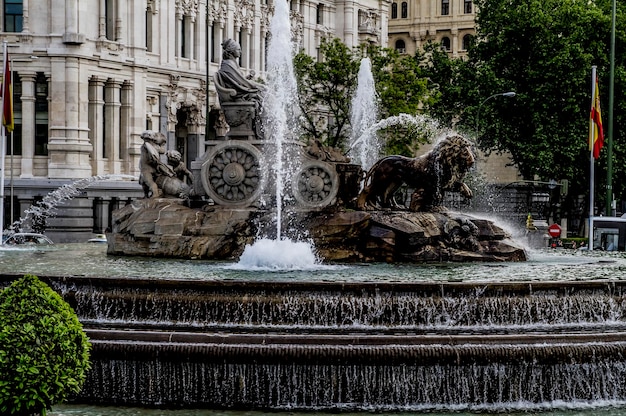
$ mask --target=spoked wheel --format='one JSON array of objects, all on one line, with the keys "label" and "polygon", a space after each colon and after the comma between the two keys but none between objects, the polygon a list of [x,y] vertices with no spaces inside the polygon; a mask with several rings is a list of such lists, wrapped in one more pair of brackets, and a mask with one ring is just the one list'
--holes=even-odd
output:
[{"label": "spoked wheel", "polygon": [[292,190],[295,198],[301,206],[308,208],[321,208],[329,205],[334,202],[338,191],[338,176],[333,166],[325,162],[319,161],[305,161],[292,182]]},{"label": "spoked wheel", "polygon": [[221,205],[244,207],[248,206],[258,198],[262,190],[263,184],[263,173],[260,165],[261,155],[260,151],[250,143],[230,141],[216,146],[210,153],[201,168],[201,176],[203,187],[207,195],[214,200],[216,204]]}]

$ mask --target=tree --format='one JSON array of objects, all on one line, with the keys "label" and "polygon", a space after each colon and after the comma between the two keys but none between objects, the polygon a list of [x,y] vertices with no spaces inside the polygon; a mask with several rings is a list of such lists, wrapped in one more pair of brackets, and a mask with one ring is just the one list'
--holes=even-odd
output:
[{"label": "tree", "polygon": [[304,139],[316,138],[326,145],[335,147],[344,146],[349,135],[350,111],[350,103],[356,87],[359,65],[359,61],[351,50],[337,38],[330,40],[324,40],[320,46],[320,53],[324,59],[317,61],[303,52],[298,53],[294,59],[294,71],[297,79],[299,94],[299,103],[304,123]]},{"label": "tree", "polygon": [[606,17],[594,4],[586,1],[544,0],[525,0],[513,2],[500,2],[492,0],[479,0],[476,5],[480,11],[477,18],[479,40],[470,52],[470,59],[476,64],[476,84],[483,92],[484,98],[496,93],[514,90],[517,94],[514,100],[495,100],[485,103],[484,110],[478,115],[479,103],[474,116],[481,122],[479,128],[479,141],[483,148],[508,151],[524,177],[550,179],[556,174],[571,179],[579,177],[586,166],[586,139],[590,101],[590,69],[593,63],[605,66],[604,49],[606,44],[598,34],[607,31],[597,29],[608,24]]},{"label": "tree", "polygon": [[[375,46],[361,47],[351,50],[338,39],[323,41],[320,47],[321,60],[317,61],[303,52],[299,53],[294,60],[294,69],[298,83],[300,106],[304,121],[304,139],[316,138],[326,145],[345,148],[351,131],[350,119],[352,99],[358,85],[358,74],[361,60],[365,56],[370,56],[380,110],[380,117],[384,118],[404,113],[413,115],[423,110],[434,98],[417,60],[413,57],[399,54],[396,50]],[[387,150],[391,152],[411,153],[411,144],[417,141],[423,141],[423,133],[417,129],[395,127],[385,133],[388,140]]]},{"label": "tree", "polygon": [[6,415],[20,415],[45,414],[53,405],[66,400],[69,394],[79,392],[85,380],[85,375],[89,367],[89,354],[90,344],[74,311],[59,295],[35,276],[27,275],[15,281],[0,293],[0,413]]}]

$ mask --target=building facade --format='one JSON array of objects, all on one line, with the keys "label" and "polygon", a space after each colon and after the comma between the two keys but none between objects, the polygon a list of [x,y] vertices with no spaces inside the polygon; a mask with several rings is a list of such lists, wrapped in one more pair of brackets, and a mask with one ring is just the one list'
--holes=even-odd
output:
[{"label": "building facade", "polygon": [[475,33],[475,8],[472,0],[392,0],[390,7],[388,42],[389,47],[412,55],[417,51],[421,49],[424,44],[432,41],[440,44],[455,58],[464,57],[468,48],[471,38]]}]

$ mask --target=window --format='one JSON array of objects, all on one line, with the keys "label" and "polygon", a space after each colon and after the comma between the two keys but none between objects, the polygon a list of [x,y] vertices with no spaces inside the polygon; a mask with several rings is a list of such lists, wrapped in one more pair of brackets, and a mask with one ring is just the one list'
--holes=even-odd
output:
[{"label": "window", "polygon": [[468,50],[470,46],[472,38],[472,36],[468,34],[464,36],[462,40],[463,50]]},{"label": "window", "polygon": [[117,11],[115,6],[116,4],[116,0],[106,0],[105,5],[105,11],[106,33],[106,38],[109,40],[115,40],[116,24],[116,17]]},{"label": "window", "polygon": [[189,58],[189,57],[187,53],[187,42],[188,18],[187,16],[183,16],[182,20],[181,21],[181,31],[180,35],[181,39],[180,46],[179,56],[185,58]]},{"label": "window", "polygon": [[441,15],[448,15],[450,14],[449,5],[449,0],[442,0],[441,5]]},{"label": "window", "polygon": [[450,48],[451,43],[450,42],[450,38],[446,37],[443,37],[441,41],[442,48],[447,51],[450,51],[451,47]]},{"label": "window", "polygon": [[44,73],[37,73],[35,87],[35,155],[39,155],[44,156],[48,155],[48,150],[47,146],[48,142],[48,83]]},{"label": "window", "polygon": [[472,0],[464,0],[464,13],[467,14],[471,14],[472,12]]},{"label": "window", "polygon": [[407,18],[408,16],[408,3],[406,2],[402,2],[401,11],[401,18]]},{"label": "window", "polygon": [[153,17],[152,19],[153,14],[150,8],[146,9],[145,34],[146,48],[148,52],[152,52],[153,50],[153,32],[152,23]]},{"label": "window", "polygon": [[394,2],[393,4],[392,2],[391,18],[393,19],[397,19],[398,17],[398,4]]},{"label": "window", "polygon": [[322,25],[323,23],[323,15],[324,9],[323,4],[319,4],[317,5],[316,16],[316,22],[318,25]]},{"label": "window", "polygon": [[23,24],[23,0],[4,0],[4,32],[21,32]]},{"label": "window", "polygon": [[406,46],[405,41],[400,39],[395,42],[395,49],[400,53],[406,53]]}]

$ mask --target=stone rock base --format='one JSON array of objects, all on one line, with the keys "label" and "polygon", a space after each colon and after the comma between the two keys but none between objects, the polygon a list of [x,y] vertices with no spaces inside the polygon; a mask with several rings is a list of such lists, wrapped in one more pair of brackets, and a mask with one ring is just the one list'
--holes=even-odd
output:
[{"label": "stone rock base", "polygon": [[[313,242],[319,257],[326,262],[429,262],[526,261],[526,254],[523,248],[511,240],[507,232],[491,221],[449,211],[428,213],[401,211],[348,211],[329,210],[298,212],[289,214],[289,224],[298,224],[298,234],[307,236]],[[198,259],[235,260],[241,256],[246,245],[253,244],[260,228],[271,222],[271,213],[253,208],[245,209],[233,209],[219,206],[206,206],[201,209],[185,207],[180,199],[140,199],[113,213],[113,231],[108,237],[108,253],[112,255],[130,255]]]}]

